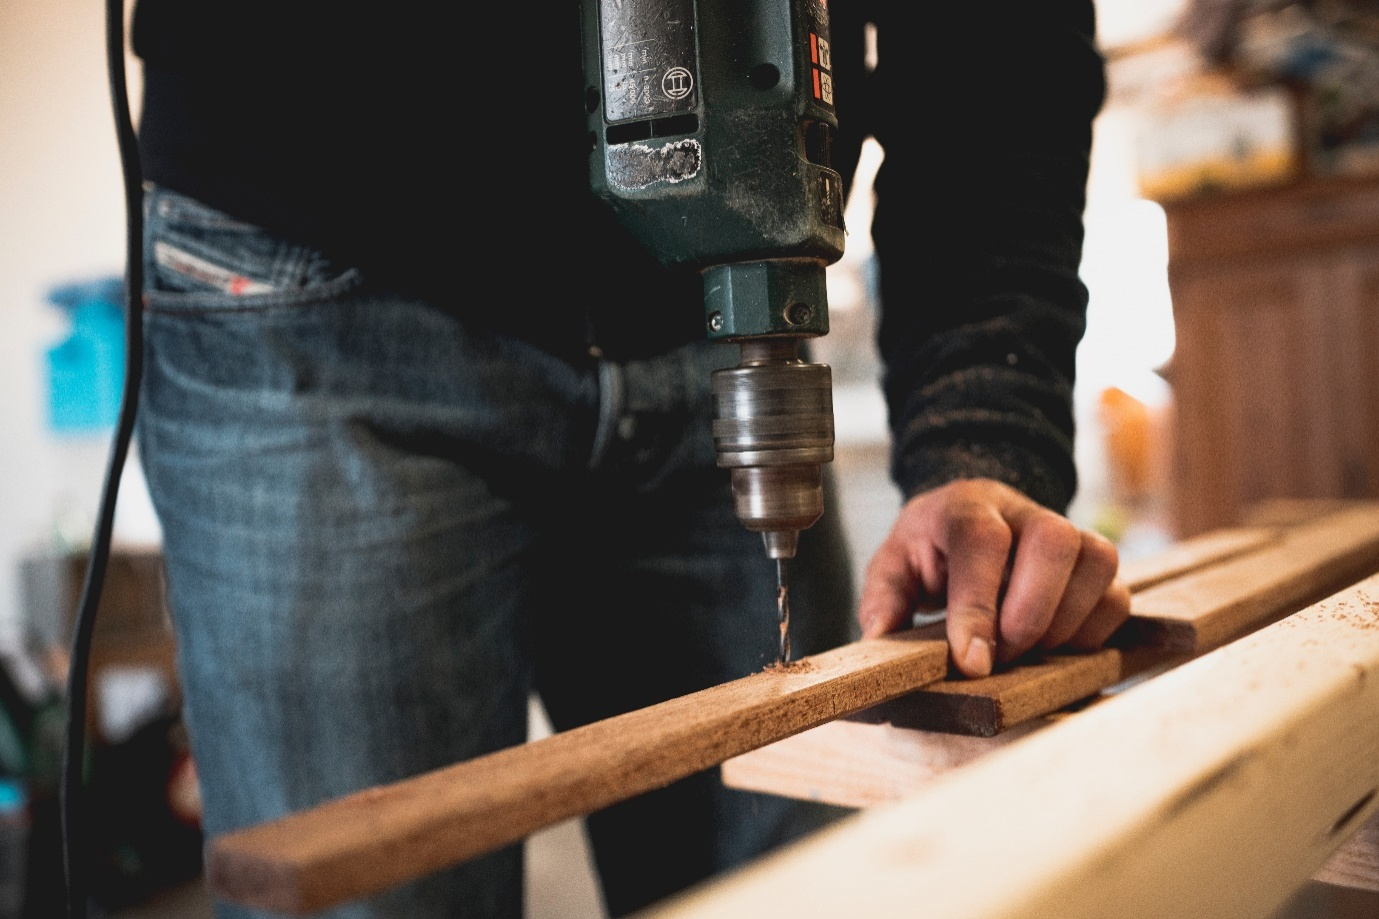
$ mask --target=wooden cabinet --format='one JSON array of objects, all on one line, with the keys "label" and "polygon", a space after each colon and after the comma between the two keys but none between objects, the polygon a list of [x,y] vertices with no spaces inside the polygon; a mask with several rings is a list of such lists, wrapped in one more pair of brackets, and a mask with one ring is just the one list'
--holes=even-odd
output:
[{"label": "wooden cabinet", "polygon": [[1379,498],[1379,213],[1379,179],[1304,183],[1165,204],[1169,242],[1169,279],[1176,330],[1176,351],[1165,373],[1174,391],[1169,507],[1175,535],[1183,537],[1238,522],[1245,507],[1268,498]]}]

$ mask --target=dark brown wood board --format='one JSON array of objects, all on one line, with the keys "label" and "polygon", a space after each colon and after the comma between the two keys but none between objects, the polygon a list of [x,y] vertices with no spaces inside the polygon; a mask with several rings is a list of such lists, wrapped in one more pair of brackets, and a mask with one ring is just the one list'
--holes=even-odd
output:
[{"label": "dark brown wood board", "polygon": [[913,631],[859,642],[682,697],[385,786],[369,789],[284,818],[211,839],[207,854],[207,877],[216,897],[296,916],[386,889],[515,842],[544,827],[609,806],[720,763],[732,757],[901,694],[941,677],[946,671],[947,644]]}]

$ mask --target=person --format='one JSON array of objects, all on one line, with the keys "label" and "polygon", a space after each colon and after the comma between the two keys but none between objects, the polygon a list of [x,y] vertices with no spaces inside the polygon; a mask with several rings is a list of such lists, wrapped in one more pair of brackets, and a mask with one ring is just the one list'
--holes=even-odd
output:
[{"label": "person", "polygon": [[[737,522],[710,437],[709,373],[736,360],[736,349],[704,340],[700,278],[663,269],[589,192],[577,4],[511,21],[502,5],[346,4],[138,0],[132,37],[144,74],[139,140],[146,185],[146,367],[138,435],[141,458],[161,524],[187,726],[202,787],[205,832],[214,835],[525,741],[530,693],[537,692],[559,731],[759,671],[776,653],[774,572],[757,538]],[[1113,544],[1062,516],[1076,488],[1071,390],[1087,295],[1077,276],[1092,124],[1105,92],[1090,0],[941,5],[838,0],[830,3],[839,127],[834,158],[849,181],[865,135],[884,146],[873,232],[881,275],[880,347],[894,443],[892,474],[907,500],[854,598],[836,506],[803,537],[794,569],[792,643],[798,656],[907,626],[915,609],[945,606],[955,668],[975,677],[1036,647],[1098,647],[1129,614]],[[589,837],[608,912],[620,916],[827,824],[837,810],[726,789],[712,770],[589,816]],[[330,912],[337,917],[519,916],[522,847],[512,847]],[[220,919],[255,914],[222,902]]]}]

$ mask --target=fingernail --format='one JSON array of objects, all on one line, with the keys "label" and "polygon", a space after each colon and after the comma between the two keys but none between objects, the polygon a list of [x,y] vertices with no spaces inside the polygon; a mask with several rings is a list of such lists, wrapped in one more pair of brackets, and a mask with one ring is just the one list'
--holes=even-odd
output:
[{"label": "fingernail", "polygon": [[990,673],[993,665],[993,646],[991,642],[979,636],[973,636],[969,642],[964,658],[965,669],[970,675],[985,676]]}]

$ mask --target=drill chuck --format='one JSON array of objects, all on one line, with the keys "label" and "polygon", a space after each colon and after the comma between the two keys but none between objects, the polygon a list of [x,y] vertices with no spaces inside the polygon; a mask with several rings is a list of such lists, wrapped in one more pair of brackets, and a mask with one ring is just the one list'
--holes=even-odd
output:
[{"label": "drill chuck", "polygon": [[837,126],[827,0],[588,0],[581,4],[584,41],[584,94],[591,189],[666,268],[699,271],[704,281],[705,329],[710,340],[739,343],[742,363],[713,374],[717,465],[730,469],[736,512],[747,529],[762,533],[771,559],[794,557],[799,533],[823,516],[822,464],[832,461],[834,436],[830,369],[800,360],[800,341],[828,333],[826,267],[842,256],[845,241],[843,184],[830,153]]},{"label": "drill chuck", "polygon": [[719,466],[730,469],[735,512],[748,530],[762,533],[768,557],[777,559],[795,556],[799,531],[812,526],[823,514],[822,464],[832,462],[834,449],[831,373],[828,365],[804,362],[798,354],[800,337],[766,337],[741,341],[740,365],[715,371],[712,377],[714,409],[713,431]]}]

